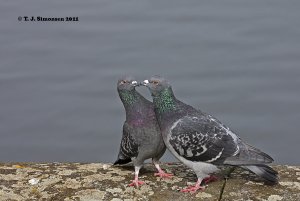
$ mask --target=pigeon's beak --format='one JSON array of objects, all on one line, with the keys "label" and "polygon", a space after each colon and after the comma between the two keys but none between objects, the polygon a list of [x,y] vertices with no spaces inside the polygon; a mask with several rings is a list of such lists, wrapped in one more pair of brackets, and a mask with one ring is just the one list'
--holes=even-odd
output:
[{"label": "pigeon's beak", "polygon": [[130,83],[134,86],[139,86],[141,84],[136,81],[133,81]]},{"label": "pigeon's beak", "polygon": [[148,80],[145,80],[139,84],[146,86],[147,86],[149,82]]}]

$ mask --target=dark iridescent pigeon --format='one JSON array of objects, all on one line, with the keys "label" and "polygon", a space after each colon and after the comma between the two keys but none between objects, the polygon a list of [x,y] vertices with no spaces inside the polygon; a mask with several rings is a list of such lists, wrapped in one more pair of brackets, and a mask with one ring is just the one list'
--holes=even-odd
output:
[{"label": "dark iridescent pigeon", "polygon": [[256,148],[245,143],[227,127],[218,120],[212,116],[194,108],[178,100],[174,95],[171,86],[167,80],[158,76],[154,76],[148,80],[144,80],[142,84],[148,87],[153,98],[156,116],[160,126],[164,142],[173,155],[187,166],[194,170],[198,178],[197,184],[182,190],[182,192],[195,192],[199,189],[203,189],[201,182],[206,183],[211,180],[210,174],[218,170],[217,165],[223,165],[240,166],[251,171],[259,176],[269,183],[273,184],[278,183],[277,172],[265,164],[274,161],[270,156]]},{"label": "dark iridescent pigeon", "polygon": [[117,87],[120,98],[124,106],[126,113],[126,120],[123,126],[123,134],[117,161],[113,164],[125,164],[132,161],[135,167],[135,178],[129,186],[138,186],[144,183],[144,182],[138,180],[139,171],[146,159],[152,158],[152,161],[159,172],[154,175],[167,178],[173,175],[165,173],[159,166],[159,160],[166,150],[157,121],[155,116],[153,104],[136,91],[135,88],[138,84],[133,77],[128,76],[118,80]]}]

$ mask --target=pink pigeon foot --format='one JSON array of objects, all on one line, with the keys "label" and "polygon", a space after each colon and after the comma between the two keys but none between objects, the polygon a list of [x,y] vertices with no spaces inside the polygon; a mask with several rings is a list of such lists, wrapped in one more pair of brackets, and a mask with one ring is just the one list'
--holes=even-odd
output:
[{"label": "pink pigeon foot", "polygon": [[133,182],[127,185],[132,186],[136,186],[137,187],[142,185],[146,182],[141,181],[137,179],[131,181]]},{"label": "pink pigeon foot", "polygon": [[190,186],[186,188],[181,190],[181,192],[189,192],[193,194],[194,193],[198,190],[201,189],[199,190],[204,190],[205,188],[205,187],[200,185],[202,181],[202,179],[198,179],[198,180],[194,186]]},{"label": "pink pigeon foot", "polygon": [[158,176],[162,178],[172,178],[173,176],[173,174],[167,173],[165,173],[165,172],[161,170],[162,171],[158,171],[160,172],[153,174],[156,176]]},{"label": "pink pigeon foot", "polygon": [[186,188],[181,190],[181,192],[189,192],[193,194],[194,193],[198,190],[201,189],[199,190],[203,190],[206,188],[204,186],[196,185],[194,186],[190,186]]},{"label": "pink pigeon foot", "polygon": [[207,184],[211,182],[217,181],[218,179],[219,178],[213,175],[210,176],[205,178],[204,177],[203,181],[206,185]]},{"label": "pink pigeon foot", "polygon": [[136,186],[137,187],[144,184],[145,182],[138,180],[139,171],[141,167],[142,166],[135,166],[135,175],[134,180],[130,180],[133,182],[127,185],[132,186]]},{"label": "pink pigeon foot", "polygon": [[162,170],[159,165],[159,164],[154,162],[154,164],[156,168],[158,171],[158,173],[156,173],[153,175],[161,177],[162,178],[172,178],[173,174],[167,173]]}]

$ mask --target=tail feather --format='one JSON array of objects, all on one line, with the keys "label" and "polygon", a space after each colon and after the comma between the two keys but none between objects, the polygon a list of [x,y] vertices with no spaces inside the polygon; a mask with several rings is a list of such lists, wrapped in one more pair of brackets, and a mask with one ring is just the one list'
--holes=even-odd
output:
[{"label": "tail feather", "polygon": [[272,157],[258,149],[248,144],[244,143],[248,152],[249,152],[250,157],[252,157],[257,160],[260,161],[264,162],[265,163],[270,163],[274,161]]},{"label": "tail feather", "polygon": [[226,158],[226,159],[224,162],[224,164],[235,165],[258,165],[268,163],[270,163],[274,161],[272,157],[258,149],[252,146],[242,142],[240,142],[239,146],[240,150],[238,154],[234,156]]},{"label": "tail feather", "polygon": [[131,159],[129,158],[125,159],[117,159],[117,161],[115,161],[113,165],[115,165],[120,164],[120,165],[129,163],[130,161],[131,163]]},{"label": "tail feather", "polygon": [[264,179],[264,180],[270,184],[277,184],[278,182],[278,172],[273,169],[270,167],[266,165],[260,164],[262,165],[253,165],[241,166],[242,168],[247,169]]}]

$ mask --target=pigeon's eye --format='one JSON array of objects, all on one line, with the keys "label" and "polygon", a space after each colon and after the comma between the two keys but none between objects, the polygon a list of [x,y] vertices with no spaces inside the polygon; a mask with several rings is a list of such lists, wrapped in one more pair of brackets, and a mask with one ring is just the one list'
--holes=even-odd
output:
[{"label": "pigeon's eye", "polygon": [[155,80],[154,80],[150,82],[153,84],[156,85],[160,84],[159,83],[159,81]]}]

